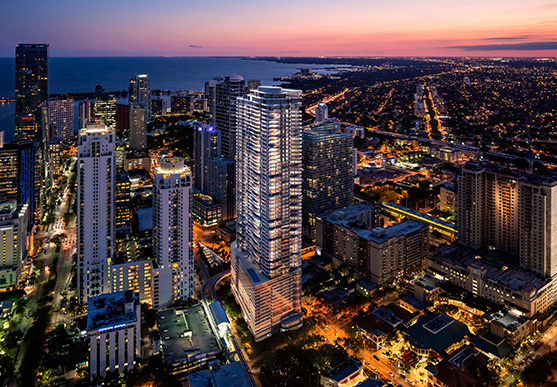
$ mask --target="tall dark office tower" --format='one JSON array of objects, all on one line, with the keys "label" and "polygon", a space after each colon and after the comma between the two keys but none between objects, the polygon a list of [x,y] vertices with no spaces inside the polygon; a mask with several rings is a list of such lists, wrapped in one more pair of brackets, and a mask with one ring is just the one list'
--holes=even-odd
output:
[{"label": "tall dark office tower", "polygon": [[131,215],[131,192],[130,194],[131,184],[128,173],[124,172],[116,173],[115,209],[115,228],[117,232],[122,232],[129,233],[130,229]]},{"label": "tall dark office tower", "polygon": [[257,342],[282,331],[299,328],[302,324],[301,295],[301,155],[301,91],[261,86],[247,95],[238,99],[238,146],[236,176],[237,196],[237,239],[231,246],[231,287],[235,297],[241,307],[245,321]]},{"label": "tall dark office tower", "polygon": [[206,192],[208,179],[207,178],[207,161],[220,158],[221,148],[221,139],[220,132],[210,125],[198,125],[194,131],[194,187],[201,191]]},{"label": "tall dark office tower", "polygon": [[130,108],[129,133],[130,131],[130,148],[136,150],[142,151],[146,149],[147,144],[146,129],[146,122],[147,114],[146,109],[138,106],[131,105]]},{"label": "tall dark office tower", "polygon": [[221,211],[221,219],[224,221],[234,219],[236,215],[235,190],[235,161],[231,159],[219,157],[220,158],[208,160],[205,164],[205,169],[206,175],[204,179],[205,183],[205,193],[222,204]]},{"label": "tall dark office tower", "polygon": [[38,106],[31,112],[24,112],[16,115],[15,122],[15,126],[14,137],[16,141],[22,141],[26,140],[35,141],[41,141],[42,137],[39,123],[37,121],[36,110]]},{"label": "tall dark office tower", "polygon": [[246,92],[245,80],[242,76],[236,75],[226,76],[223,81],[215,85],[214,116],[215,127],[221,132],[222,156],[228,158],[235,159],[236,155],[236,138],[237,116],[236,112],[237,108],[237,98],[243,96]]},{"label": "tall dark office tower", "polygon": [[32,141],[23,141],[6,144],[0,150],[0,161],[2,164],[0,167],[0,196],[5,200],[16,200],[20,204],[28,204],[29,212],[28,227],[31,229],[33,225],[39,221],[41,216],[41,197],[43,180],[41,176],[41,153],[40,144]]},{"label": "tall dark office tower", "polygon": [[94,109],[95,121],[104,123],[108,127],[115,128],[116,124],[116,99],[112,96],[108,96],[104,95],[106,96],[100,98],[96,98],[94,104]]},{"label": "tall dark office tower", "polygon": [[149,76],[146,74],[139,74],[130,79],[129,86],[129,94],[128,98],[130,107],[137,107],[145,109],[146,118],[147,122],[151,117],[151,88]]},{"label": "tall dark office tower", "polygon": [[16,47],[16,67],[15,84],[16,106],[16,116],[25,112],[34,112],[40,104],[47,101],[48,97],[48,68],[49,48],[49,44],[18,44]]},{"label": "tall dark office tower", "polygon": [[348,133],[341,133],[340,121],[331,119],[306,126],[302,132],[302,219],[304,235],[315,241],[315,224],[316,216],[326,211],[340,209],[352,205],[354,196],[353,169],[353,137]]}]

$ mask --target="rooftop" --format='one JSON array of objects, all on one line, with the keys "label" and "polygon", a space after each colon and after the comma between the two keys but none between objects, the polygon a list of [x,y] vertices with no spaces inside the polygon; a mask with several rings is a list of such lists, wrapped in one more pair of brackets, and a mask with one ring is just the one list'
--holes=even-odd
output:
[{"label": "rooftop", "polygon": [[363,381],[356,385],[356,387],[381,387],[385,385],[385,382],[379,379],[377,379],[367,378],[367,379]]},{"label": "rooftop", "polygon": [[410,344],[416,348],[425,349],[430,349],[440,354],[456,343],[461,341],[465,336],[470,334],[466,325],[446,315],[432,314],[428,314],[420,317],[416,323],[405,330],[405,332],[409,339]]},{"label": "rooftop", "polygon": [[140,231],[151,230],[152,230],[153,226],[153,208],[151,207],[143,207],[145,208],[140,208],[136,209],[136,213],[138,218],[138,227]]},{"label": "rooftop", "polygon": [[188,375],[189,387],[251,387],[251,384],[248,380],[239,362],[226,364],[212,370],[204,370],[197,372]]},{"label": "rooftop", "polygon": [[440,285],[443,281],[436,278],[430,274],[428,273],[414,279],[413,282],[414,284],[418,285],[426,290],[431,291],[440,287]]},{"label": "rooftop", "polygon": [[477,350],[470,346],[465,346],[457,351],[449,358],[445,359],[435,366],[428,366],[426,369],[445,385],[453,387],[476,387],[479,383],[478,376],[478,369],[487,366],[488,358]]},{"label": "rooftop", "polygon": [[427,226],[423,223],[418,221],[412,220],[408,220],[385,228],[381,227],[378,227],[371,230],[362,229],[358,229],[352,228],[359,236],[365,239],[378,243],[382,243],[387,241],[392,238],[413,233]]},{"label": "rooftop", "polygon": [[87,332],[98,331],[102,331],[115,328],[120,327],[137,322],[140,316],[137,316],[135,307],[139,302],[139,298],[134,295],[132,291],[121,291],[119,292],[109,293],[90,298],[88,302],[87,327]]},{"label": "rooftop", "polygon": [[499,251],[484,250],[479,253],[457,244],[451,244],[444,247],[432,258],[453,264],[465,270],[469,270],[471,266],[485,271],[485,277],[501,285],[516,291],[523,291],[531,293],[541,289],[548,284],[550,280],[532,273],[519,269],[516,258],[513,265],[513,257],[506,253]]},{"label": "rooftop", "polygon": [[185,363],[205,357],[218,354],[220,351],[217,341],[212,331],[207,317],[201,305],[197,305],[183,310],[167,309],[158,312],[158,316],[159,328],[165,361],[169,364]]},{"label": "rooftop", "polygon": [[344,362],[327,372],[327,377],[334,380],[339,383],[348,377],[362,369],[363,366],[361,361],[360,361],[351,357]]},{"label": "rooftop", "polygon": [[357,218],[364,215],[377,209],[377,207],[370,203],[366,202],[362,202],[349,206],[339,210],[326,212],[319,217],[329,222],[345,226],[346,227],[350,227],[350,222],[352,222]]},{"label": "rooftop", "polygon": [[507,330],[513,332],[518,329],[527,322],[527,319],[521,316],[519,316],[511,312],[505,310],[501,310],[492,314],[488,318],[489,320],[496,322]]}]

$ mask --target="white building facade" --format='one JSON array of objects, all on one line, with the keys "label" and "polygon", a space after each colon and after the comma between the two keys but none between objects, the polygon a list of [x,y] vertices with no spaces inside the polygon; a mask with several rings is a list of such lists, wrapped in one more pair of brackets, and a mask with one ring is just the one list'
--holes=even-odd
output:
[{"label": "white building facade", "polygon": [[237,194],[237,241],[231,246],[232,290],[241,307],[245,319],[256,340],[261,340],[285,330],[299,328],[302,324],[301,301],[301,161],[301,128],[300,91],[261,86],[256,90],[251,90],[247,96],[238,98],[237,164],[236,180]]},{"label": "white building facade", "polygon": [[0,290],[7,291],[15,289],[19,276],[21,273],[23,262],[27,256],[26,244],[28,209],[28,204],[18,206],[16,201],[10,201],[0,204],[0,270]]},{"label": "white building facade", "polygon": [[153,250],[157,266],[153,270],[154,283],[153,296],[153,306],[157,308],[169,306],[173,301],[180,299],[184,300],[192,296],[194,283],[193,276],[194,268],[192,246],[192,223],[190,214],[192,181],[190,169],[184,165],[184,158],[174,157],[167,157],[161,159],[159,168],[155,168],[153,202]]},{"label": "white building facade", "polygon": [[81,129],[78,138],[78,154],[77,171],[78,183],[77,204],[78,208],[77,219],[77,253],[78,297],[81,303],[87,302],[88,298],[109,292],[111,287],[109,275],[114,247],[115,185],[115,137],[113,129],[101,124],[87,124],[85,128]]}]

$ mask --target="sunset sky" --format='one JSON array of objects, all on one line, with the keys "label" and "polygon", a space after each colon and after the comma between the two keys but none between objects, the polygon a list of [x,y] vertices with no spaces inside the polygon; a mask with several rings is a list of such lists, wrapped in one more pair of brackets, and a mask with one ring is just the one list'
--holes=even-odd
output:
[{"label": "sunset sky", "polygon": [[168,0],[95,0],[86,2],[79,0],[18,1],[0,0],[0,57],[13,57],[16,43],[50,43],[51,56],[211,56],[215,55],[326,56],[534,56],[557,57],[557,0],[444,0],[319,0]]}]

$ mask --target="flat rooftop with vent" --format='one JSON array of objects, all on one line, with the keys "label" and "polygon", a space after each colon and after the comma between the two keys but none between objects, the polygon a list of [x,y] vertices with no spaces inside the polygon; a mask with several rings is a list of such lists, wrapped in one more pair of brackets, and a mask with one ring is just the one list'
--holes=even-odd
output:
[{"label": "flat rooftop with vent", "polygon": [[88,303],[87,328],[87,332],[100,331],[104,331],[113,329],[119,326],[123,326],[137,322],[139,317],[135,308],[137,300],[132,291],[121,291],[112,293],[104,294],[91,298]]},{"label": "flat rooftop with vent", "polygon": [[177,374],[185,371],[189,371],[197,369],[201,367],[209,361],[215,359],[218,354],[222,352],[217,338],[213,332],[210,324],[209,319],[202,306],[200,304],[184,309],[166,309],[158,312],[158,323],[161,340],[160,344],[165,361],[173,367],[173,372]]}]

